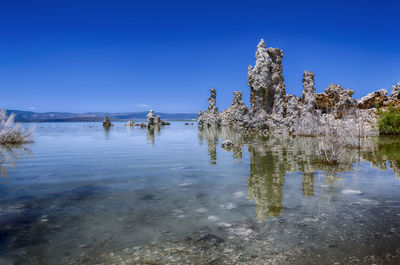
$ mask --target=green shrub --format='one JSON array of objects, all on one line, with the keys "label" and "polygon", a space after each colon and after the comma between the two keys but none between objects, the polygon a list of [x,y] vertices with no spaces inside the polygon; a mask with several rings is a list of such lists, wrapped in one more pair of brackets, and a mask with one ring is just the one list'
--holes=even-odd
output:
[{"label": "green shrub", "polygon": [[379,117],[378,122],[379,130],[380,134],[389,134],[396,135],[400,134],[400,109],[399,107],[395,108],[391,106],[387,109],[389,110],[383,111],[379,110]]}]

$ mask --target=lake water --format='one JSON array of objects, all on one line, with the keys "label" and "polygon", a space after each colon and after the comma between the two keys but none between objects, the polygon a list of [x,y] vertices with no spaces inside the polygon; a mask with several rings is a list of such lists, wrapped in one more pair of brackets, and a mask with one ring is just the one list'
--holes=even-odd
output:
[{"label": "lake water", "polygon": [[[107,131],[98,123],[42,123],[25,125],[36,127],[32,143],[17,147],[1,147],[0,210],[0,264],[240,264],[322,264],[345,263],[360,257],[372,256],[399,264],[400,232],[400,138],[373,138],[367,148],[348,150],[342,162],[332,167],[318,161],[317,138],[256,137],[244,136],[227,128],[198,130],[197,125],[186,125],[182,122],[172,122],[172,125],[154,130],[124,127],[122,123],[117,123]],[[234,146],[224,149],[220,145],[225,138],[231,140]]]}]

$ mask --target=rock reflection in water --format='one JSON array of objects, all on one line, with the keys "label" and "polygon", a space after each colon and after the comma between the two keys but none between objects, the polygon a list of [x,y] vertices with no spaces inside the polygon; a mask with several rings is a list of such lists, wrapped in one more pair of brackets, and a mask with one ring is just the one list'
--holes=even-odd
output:
[{"label": "rock reflection in water", "polygon": [[199,129],[198,133],[199,143],[203,143],[204,139],[206,140],[208,147],[208,153],[210,157],[210,162],[211,166],[216,164],[217,156],[217,148],[219,140],[220,130],[220,128],[215,126],[210,126],[203,129]]},{"label": "rock reflection in water", "polygon": [[18,144],[6,144],[4,145],[0,145],[0,177],[8,177],[8,172],[7,168],[14,168],[16,163],[22,155],[32,154],[31,150],[24,145]]},{"label": "rock reflection in water", "polygon": [[222,147],[225,151],[232,152],[235,159],[242,159],[243,146],[247,145],[250,157],[250,176],[248,180],[248,198],[255,202],[255,208],[257,219],[263,222],[268,218],[280,216],[283,210],[282,199],[282,191],[285,181],[285,175],[289,172],[302,171],[302,195],[306,197],[315,196],[315,180],[317,170],[322,178],[321,193],[322,198],[329,200],[334,196],[340,185],[340,178],[335,175],[340,172],[358,170],[358,168],[354,169],[354,164],[361,161],[370,162],[372,166],[379,166],[382,170],[386,170],[386,161],[398,179],[400,176],[400,139],[391,137],[379,137],[369,139],[361,149],[347,149],[338,165],[328,165],[321,162],[320,158],[318,138],[306,137],[268,136],[270,137],[244,135],[237,130],[225,127],[212,127],[199,128],[199,139],[201,143],[205,139],[208,145],[208,151],[213,165],[217,164],[217,149],[218,143],[227,140],[232,141],[233,147]]},{"label": "rock reflection in water", "polygon": [[157,125],[155,125],[151,127],[146,128],[142,128],[143,130],[147,130],[147,139],[150,144],[153,145],[155,144],[155,135],[158,136],[162,135],[161,134],[161,126],[156,124]]}]

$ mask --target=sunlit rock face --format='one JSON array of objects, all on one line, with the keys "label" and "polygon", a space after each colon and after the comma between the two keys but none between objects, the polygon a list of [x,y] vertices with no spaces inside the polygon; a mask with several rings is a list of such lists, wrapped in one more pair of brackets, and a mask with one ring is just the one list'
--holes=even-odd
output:
[{"label": "sunlit rock face", "polygon": [[386,101],[383,103],[385,107],[391,106],[395,107],[400,106],[400,82],[393,86],[392,87],[392,91],[390,95],[391,96],[388,96]]},{"label": "sunlit rock face", "polygon": [[386,100],[387,91],[386,89],[382,89],[368,94],[360,99],[357,105],[358,108],[363,109],[367,109],[374,108],[382,106],[384,101]]},{"label": "sunlit rock face", "polygon": [[337,84],[331,84],[325,89],[324,93],[316,94],[316,104],[318,109],[322,110],[323,113],[327,113],[332,114],[337,118],[341,118],[345,115],[345,111],[349,109],[355,108],[357,104],[357,100],[352,98],[353,93],[354,95],[354,90],[349,89],[345,89],[341,86]]},{"label": "sunlit rock face", "polygon": [[284,108],[285,90],[284,79],[282,73],[282,62],[283,54],[282,50],[275,48],[266,48],[266,44],[262,38],[257,47],[256,56],[256,62],[254,67],[250,66],[248,68],[248,84],[250,88],[250,101],[251,105],[249,125],[251,127],[262,129],[273,127],[283,119],[285,111]]},{"label": "sunlit rock face", "polygon": [[302,108],[301,107],[301,103],[299,98],[298,98],[294,95],[287,95],[286,98],[286,120],[288,131],[289,132],[293,132],[293,125],[299,120],[301,113]]},{"label": "sunlit rock face", "polygon": [[301,100],[303,104],[303,107],[302,112],[304,113],[308,113],[313,114],[315,111],[316,107],[315,90],[316,90],[314,84],[314,73],[307,71],[305,71],[303,75],[303,87],[304,89],[302,93],[302,97]]},{"label": "sunlit rock face", "polygon": [[220,116],[221,120],[221,124],[224,125],[236,126],[237,125],[242,126],[248,118],[249,109],[248,108],[244,103],[242,99],[242,92],[234,91],[233,94],[234,95],[232,104],[229,108],[221,112]]},{"label": "sunlit rock face", "polygon": [[220,121],[220,117],[216,103],[216,90],[214,89],[210,89],[210,98],[208,99],[209,105],[207,109],[203,114],[203,112],[199,112],[198,123],[199,126],[205,125],[209,126],[214,125],[219,125],[221,120]]},{"label": "sunlit rock face", "polygon": [[155,119],[153,110],[150,110],[146,117],[146,123],[147,127],[153,127],[155,123]]},{"label": "sunlit rock face", "polygon": [[155,119],[154,120],[154,124],[161,124],[161,120],[160,115],[157,115]]}]

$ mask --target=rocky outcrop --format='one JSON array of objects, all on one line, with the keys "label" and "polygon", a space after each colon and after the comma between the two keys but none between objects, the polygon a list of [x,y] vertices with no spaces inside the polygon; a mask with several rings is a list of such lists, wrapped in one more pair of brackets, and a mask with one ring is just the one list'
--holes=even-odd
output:
[{"label": "rocky outcrop", "polygon": [[366,109],[375,108],[383,106],[383,102],[387,99],[386,94],[387,96],[387,91],[386,89],[383,89],[370,93],[367,95],[361,98],[358,103],[357,106],[359,109]]},{"label": "rocky outcrop", "polygon": [[355,108],[357,104],[357,100],[353,99],[352,96],[354,94],[354,90],[349,89],[345,89],[341,86],[337,84],[331,84],[326,88],[324,93],[316,94],[316,102],[317,108],[321,110],[323,114],[324,113],[333,114],[336,118],[340,118],[344,116],[346,110],[350,109]]},{"label": "rocky outcrop", "polygon": [[303,87],[304,89],[302,93],[301,101],[303,105],[302,112],[302,114],[309,114],[313,115],[315,111],[316,107],[315,90],[316,90],[314,84],[314,73],[307,71],[305,71],[303,75]]},{"label": "rocky outcrop", "polygon": [[294,95],[287,95],[286,98],[286,116],[287,128],[291,128],[289,130],[289,132],[292,132],[293,125],[299,120],[300,116],[301,107],[300,104],[300,99],[298,98]]},{"label": "rocky outcrop", "polygon": [[146,117],[146,126],[149,127],[153,127],[155,123],[155,119],[153,110],[150,110]]},{"label": "rocky outcrop", "polygon": [[211,93],[209,100],[208,98],[209,105],[207,109],[204,113],[200,111],[199,113],[198,122],[199,126],[206,125],[206,126],[215,125],[219,125],[220,123],[220,117],[216,103],[216,90],[214,89],[210,89],[210,93]]},{"label": "rocky outcrop", "polygon": [[385,107],[391,106],[395,107],[400,106],[400,82],[393,86],[392,87],[392,91],[389,97],[387,97],[387,100],[383,103]]},{"label": "rocky outcrop", "polygon": [[244,103],[242,99],[242,92],[235,91],[233,92],[234,98],[233,96],[233,101],[230,107],[222,112],[220,115],[221,123],[222,125],[226,125],[237,126],[235,125],[243,126],[245,122],[248,118],[249,109],[248,108]]},{"label": "rocky outcrop", "polygon": [[200,111],[198,121],[199,127],[214,125],[235,126],[243,127],[247,131],[261,131],[265,133],[290,133],[308,135],[320,135],[326,133],[328,127],[335,130],[345,126],[345,130],[350,132],[355,130],[373,134],[377,131],[373,129],[376,124],[377,116],[376,107],[400,106],[400,83],[393,87],[391,95],[387,97],[387,91],[383,89],[369,94],[358,101],[352,98],[354,91],[350,89],[345,89],[337,84],[330,84],[323,93],[315,93],[314,73],[306,70],[303,75],[303,91],[300,99],[293,95],[286,95],[282,65],[283,51],[277,48],[267,48],[262,38],[258,45],[255,56],[256,60],[254,67],[248,65],[248,84],[250,88],[250,109],[248,109],[242,100],[242,93],[234,91],[234,99],[230,107],[219,114],[216,104],[216,89],[211,89],[208,109],[204,112]]},{"label": "rocky outcrop", "polygon": [[391,94],[389,98],[391,100],[400,100],[400,82],[398,83],[394,86],[392,86],[392,90]]},{"label": "rocky outcrop", "polygon": [[111,121],[110,121],[108,116],[106,116],[103,121],[103,127],[111,127],[112,125]]},{"label": "rocky outcrop", "polygon": [[250,66],[248,68],[248,84],[250,87],[250,101],[251,105],[250,116],[250,126],[262,128],[268,127],[271,125],[268,121],[269,117],[273,115],[275,119],[282,119],[284,116],[284,101],[286,92],[285,91],[284,79],[282,73],[282,62],[283,54],[282,50],[275,48],[266,48],[266,44],[262,38],[257,47],[256,56],[256,63],[254,67]]},{"label": "rocky outcrop", "polygon": [[[150,110],[146,117],[146,122],[145,127],[151,128],[156,126],[165,125],[170,125],[170,123],[162,120],[161,119],[160,115],[158,115],[155,117],[153,110]],[[140,124],[138,125],[135,126],[142,126],[143,128],[143,124]]]}]

